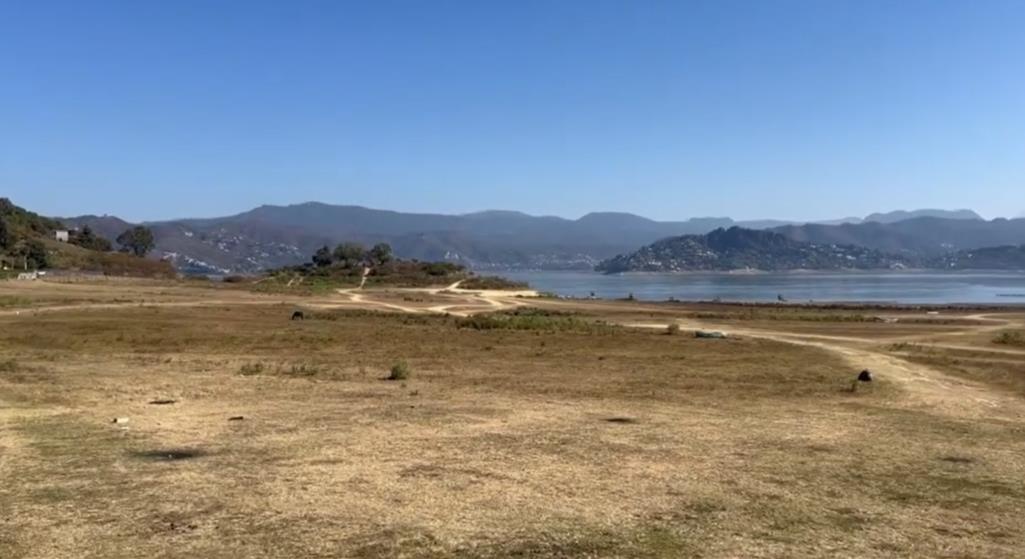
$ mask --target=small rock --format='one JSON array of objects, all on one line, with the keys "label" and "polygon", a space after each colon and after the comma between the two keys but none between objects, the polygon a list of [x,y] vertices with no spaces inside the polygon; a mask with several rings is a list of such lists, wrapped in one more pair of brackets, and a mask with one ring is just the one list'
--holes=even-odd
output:
[{"label": "small rock", "polygon": [[234,416],[228,418],[228,421],[242,421],[245,419],[244,416]]},{"label": "small rock", "polygon": [[171,405],[177,403],[177,400],[171,399],[156,399],[158,400],[153,400],[148,403],[151,405]]},{"label": "small rock", "polygon": [[699,338],[722,339],[727,338],[727,334],[723,332],[719,331],[704,331],[700,330],[695,332],[695,337]]},{"label": "small rock", "polygon": [[871,373],[867,368],[859,373],[857,380],[861,382],[872,382],[873,378]]}]

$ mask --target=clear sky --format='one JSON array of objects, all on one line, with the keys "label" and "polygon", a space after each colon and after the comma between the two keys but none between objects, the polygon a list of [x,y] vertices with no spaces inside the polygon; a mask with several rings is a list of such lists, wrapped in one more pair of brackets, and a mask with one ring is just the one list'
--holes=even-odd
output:
[{"label": "clear sky", "polygon": [[0,0],[0,195],[48,215],[106,213],[137,219],[224,215],[258,206],[313,200],[394,209],[453,213],[495,208],[575,217],[594,210],[629,211],[659,219],[714,216],[816,219],[920,207],[973,208],[988,217],[1020,215],[1025,209],[1025,1],[808,0],[613,1],[587,0],[276,1],[238,0],[92,1]]}]

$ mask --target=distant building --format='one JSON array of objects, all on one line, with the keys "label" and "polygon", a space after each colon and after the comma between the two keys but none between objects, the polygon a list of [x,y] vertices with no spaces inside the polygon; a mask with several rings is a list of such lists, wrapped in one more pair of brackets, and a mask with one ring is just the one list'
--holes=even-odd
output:
[{"label": "distant building", "polygon": [[55,237],[57,241],[66,243],[69,242],[69,231],[65,230],[57,230],[55,233]]}]

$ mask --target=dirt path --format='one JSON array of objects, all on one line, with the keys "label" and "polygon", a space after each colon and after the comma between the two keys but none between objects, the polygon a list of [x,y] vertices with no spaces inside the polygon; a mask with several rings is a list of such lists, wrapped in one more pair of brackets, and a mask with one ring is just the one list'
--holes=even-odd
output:
[{"label": "dirt path", "polygon": [[[852,371],[869,369],[882,378],[898,383],[920,405],[934,409],[938,408],[962,416],[992,416],[999,408],[1000,414],[1018,418],[1025,417],[1025,401],[992,389],[982,384],[956,378],[926,366],[911,363],[901,358],[871,349],[893,341],[886,339],[865,339],[846,337],[817,335],[798,332],[760,330],[730,326],[712,325],[689,319],[678,319],[674,321],[683,329],[724,331],[728,336],[740,336],[819,348],[839,355],[852,367]],[[668,324],[664,323],[630,323],[625,326],[641,328],[665,329]]]},{"label": "dirt path", "polygon": [[421,288],[398,288],[391,291],[399,293],[428,295],[433,296],[450,296],[454,298],[454,302],[424,307],[376,300],[361,293],[362,287],[336,290],[337,294],[347,298],[347,301],[337,304],[319,304],[319,308],[344,308],[349,306],[372,309],[376,308],[413,314],[446,314],[463,317],[484,312],[492,312],[510,309],[526,305],[525,298],[536,297],[537,293],[531,290],[515,291],[483,290],[461,289],[462,279],[443,287]]}]

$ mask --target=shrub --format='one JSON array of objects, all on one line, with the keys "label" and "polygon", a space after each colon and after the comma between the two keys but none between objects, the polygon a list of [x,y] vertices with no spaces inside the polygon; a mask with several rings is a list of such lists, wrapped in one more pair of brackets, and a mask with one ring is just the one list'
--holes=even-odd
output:
[{"label": "shrub", "polygon": [[13,372],[19,369],[17,362],[13,360],[5,360],[0,362],[0,372]]},{"label": "shrub", "polygon": [[666,333],[668,335],[674,335],[678,334],[680,330],[680,326],[676,323],[672,323],[667,326]]},{"label": "shrub", "polygon": [[285,374],[296,376],[312,376],[316,375],[320,372],[320,368],[316,365],[304,363],[294,364],[287,370],[282,372]]},{"label": "shrub", "polygon": [[26,298],[15,296],[0,296],[0,308],[5,307],[12,307],[27,306],[31,305],[32,301]]},{"label": "shrub", "polygon": [[997,344],[1017,346],[1025,346],[1025,332],[1021,331],[1004,331],[995,337],[992,341]]},{"label": "shrub", "polygon": [[464,289],[501,290],[522,290],[529,289],[529,285],[525,282],[516,281],[501,277],[493,276],[476,276],[464,280],[459,286]]},{"label": "shrub", "polygon": [[392,366],[388,380],[405,380],[409,378],[410,374],[410,367],[405,361],[401,361]]},{"label": "shrub", "polygon": [[245,364],[240,368],[239,373],[244,376],[251,376],[261,374],[264,370],[264,365],[260,363],[248,363],[250,364]]}]

